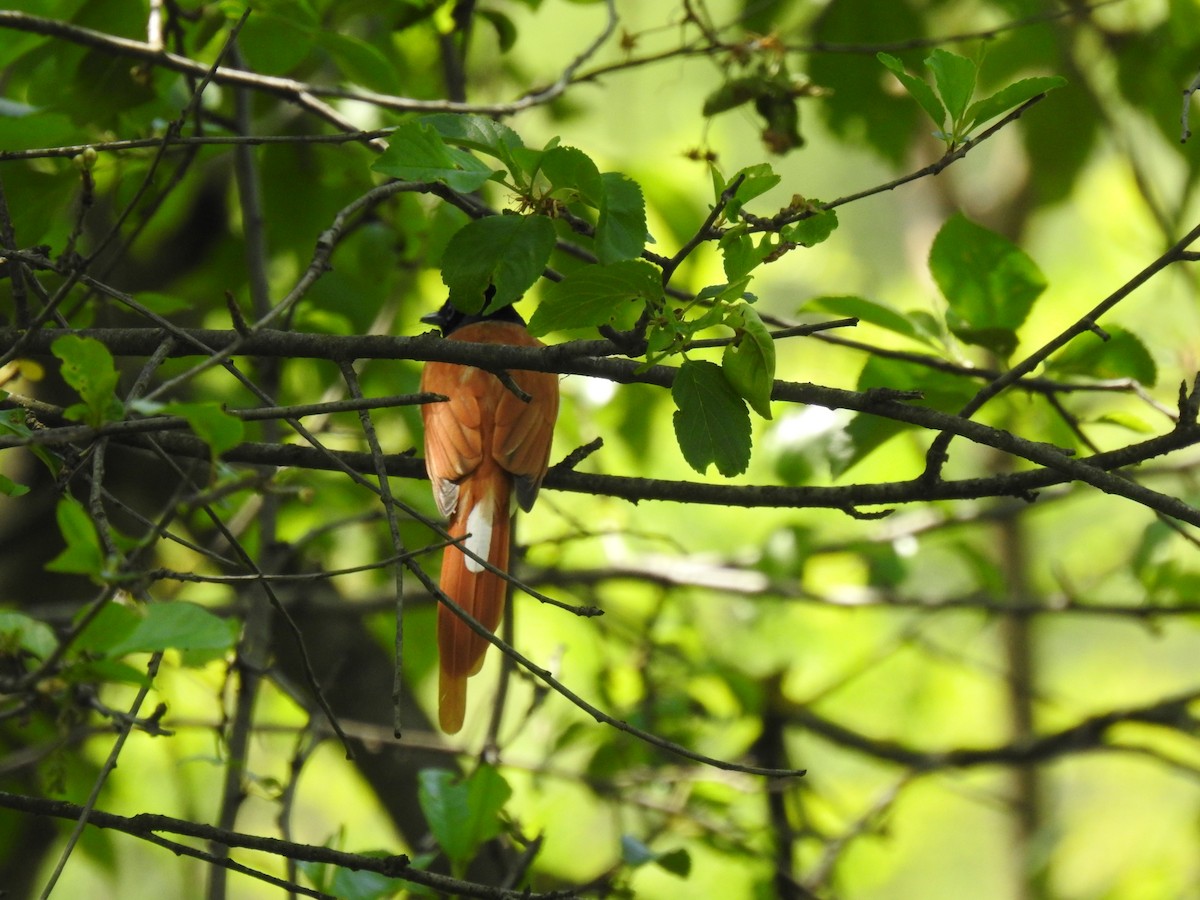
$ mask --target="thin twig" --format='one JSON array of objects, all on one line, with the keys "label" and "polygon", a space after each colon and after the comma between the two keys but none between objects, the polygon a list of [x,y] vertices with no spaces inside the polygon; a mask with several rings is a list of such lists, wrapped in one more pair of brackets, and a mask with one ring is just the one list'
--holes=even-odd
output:
[{"label": "thin twig", "polygon": [[540,667],[493,633],[442,592],[423,571],[413,569],[427,590],[456,615],[473,631],[512,659],[522,667],[597,721],[675,755],[719,769],[769,777],[788,778],[804,776],[805,769],[778,769],[741,764],[708,756],[697,752],[611,716],[588,702],[560,682],[547,670]]},{"label": "thin twig", "polygon": [[[392,696],[394,734],[399,737],[402,731],[401,706],[403,687],[404,604],[405,599],[404,568],[399,562],[409,562],[400,530],[383,452],[368,410],[364,408],[359,413],[360,424],[372,458],[392,546],[398,555],[398,564],[392,566],[394,582],[394,614],[395,618],[394,657],[394,670]],[[363,398],[357,374],[351,363],[343,361],[340,365],[341,373],[352,399],[359,400]]]},{"label": "thin twig", "polygon": [[140,687],[129,709],[128,718],[118,726],[118,736],[93,784],[85,804],[81,807],[74,826],[60,854],[57,864],[48,879],[41,894],[41,900],[48,900],[92,814],[101,791],[112,771],[116,768],[119,756],[129,735],[132,731],[139,711],[151,689],[163,654],[158,652],[152,655],[147,665],[147,682]]}]

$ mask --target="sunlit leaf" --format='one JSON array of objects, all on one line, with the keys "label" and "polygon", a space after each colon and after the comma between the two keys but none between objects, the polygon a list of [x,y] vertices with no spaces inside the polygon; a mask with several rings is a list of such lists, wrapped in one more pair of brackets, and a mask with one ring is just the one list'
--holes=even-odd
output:
[{"label": "sunlit leaf", "polygon": [[209,447],[214,458],[242,441],[245,429],[241,420],[225,411],[221,404],[212,402],[186,403],[179,402],[165,405],[162,409],[163,414],[180,416],[186,420],[192,429]]},{"label": "sunlit leaf", "polygon": [[741,169],[730,178],[722,189],[721,194],[741,178],[741,181],[730,199],[727,208],[730,214],[737,213],[745,203],[762,195],[780,183],[781,177],[773,169],[769,163],[759,163]]},{"label": "sunlit leaf", "polygon": [[641,260],[625,260],[605,265],[587,266],[576,270],[561,281],[549,287],[529,323],[529,331],[536,336],[554,331],[603,326],[629,327],[645,308],[645,304],[659,299],[663,296],[661,273],[654,265]]},{"label": "sunlit leaf", "polygon": [[774,341],[759,315],[751,306],[741,303],[725,322],[737,332],[737,342],[727,347],[722,358],[722,369],[729,382],[754,410],[767,419],[772,418],[770,400],[774,382],[776,351]]},{"label": "sunlit leaf", "polygon": [[927,113],[940,130],[946,127],[946,109],[929,84],[908,72],[900,60],[886,53],[881,52],[876,55],[879,60],[901,83],[908,92]]},{"label": "sunlit leaf", "polygon": [[150,652],[171,649],[188,650],[192,649],[225,650],[233,646],[237,632],[237,623],[217,616],[197,604],[181,601],[151,603],[144,607],[134,628],[120,640],[108,647],[108,653],[114,657],[134,652]]},{"label": "sunlit leaf", "polygon": [[733,281],[743,278],[755,269],[772,249],[762,240],[756,242],[743,226],[737,226],[728,230],[721,238],[718,245],[722,254],[723,266],[727,279]]},{"label": "sunlit leaf", "polygon": [[548,150],[542,155],[538,169],[539,174],[550,183],[553,193],[568,202],[576,198],[597,209],[604,204],[605,192],[600,173],[594,162],[582,151],[574,147],[558,146]]},{"label": "sunlit leaf", "polygon": [[524,143],[518,134],[505,124],[485,116],[439,113],[421,117],[418,121],[435,129],[447,143],[495,157],[511,169],[515,166],[512,155],[515,149],[524,147]]},{"label": "sunlit leaf", "polygon": [[468,152],[447,144],[432,126],[420,120],[409,120],[400,124],[389,137],[387,150],[372,164],[372,169],[386,175],[408,182],[440,182],[456,190],[467,192],[476,190],[493,177],[495,173],[488,165]]},{"label": "sunlit leaf", "polygon": [[[810,247],[820,243],[827,239],[839,225],[836,210],[820,210],[785,227],[781,233],[784,238],[805,247]],[[815,205],[816,201],[810,201]]]},{"label": "sunlit leaf", "polygon": [[926,64],[933,73],[938,92],[950,118],[951,123],[957,126],[962,121],[974,91],[978,71],[975,63],[967,58],[943,49],[939,48],[934,50],[926,60]]},{"label": "sunlit leaf", "polygon": [[73,645],[75,649],[88,651],[94,654],[107,654],[111,648],[124,641],[140,623],[141,617],[138,611],[124,603],[107,602],[80,633]]},{"label": "sunlit leaf", "polygon": [[1067,80],[1059,76],[1043,76],[1024,79],[1007,86],[989,97],[974,103],[967,110],[965,116],[968,128],[973,128],[1022,104],[1036,96],[1066,85]]}]

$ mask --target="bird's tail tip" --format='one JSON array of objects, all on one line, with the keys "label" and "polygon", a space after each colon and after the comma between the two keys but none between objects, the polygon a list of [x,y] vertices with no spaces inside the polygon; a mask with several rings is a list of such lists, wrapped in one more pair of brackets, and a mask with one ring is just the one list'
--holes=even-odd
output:
[{"label": "bird's tail tip", "polygon": [[465,716],[467,685],[466,677],[450,675],[443,671],[439,678],[439,722],[441,730],[447,734],[456,734],[462,727]]}]

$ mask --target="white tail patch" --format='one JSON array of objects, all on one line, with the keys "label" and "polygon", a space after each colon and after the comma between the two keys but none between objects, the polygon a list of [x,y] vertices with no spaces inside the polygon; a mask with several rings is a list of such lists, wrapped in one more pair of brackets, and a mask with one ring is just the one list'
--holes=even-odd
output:
[{"label": "white tail patch", "polygon": [[[465,542],[466,549],[486,560],[490,560],[494,512],[493,498],[490,493],[476,504],[469,514],[466,524],[466,530],[469,535]],[[465,563],[468,570],[473,573],[484,571],[484,567],[475,559],[470,556],[465,556]]]}]

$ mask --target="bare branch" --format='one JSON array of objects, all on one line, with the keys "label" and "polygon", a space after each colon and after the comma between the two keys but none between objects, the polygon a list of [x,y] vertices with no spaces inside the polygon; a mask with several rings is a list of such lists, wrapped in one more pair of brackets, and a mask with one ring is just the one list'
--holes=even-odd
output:
[{"label": "bare branch", "polygon": [[145,813],[129,817],[86,808],[64,801],[48,800],[0,791],[0,807],[36,815],[77,820],[86,814],[87,823],[93,827],[116,830],[144,840],[155,840],[159,832],[197,838],[232,848],[242,848],[293,860],[328,864],[358,871],[367,871],[421,885],[449,894],[489,900],[563,900],[579,896],[574,890],[539,892],[498,888],[441,875],[414,867],[406,855],[380,856],[354,854],[326,847],[303,844],[228,830],[163,815]]}]

